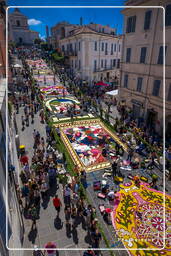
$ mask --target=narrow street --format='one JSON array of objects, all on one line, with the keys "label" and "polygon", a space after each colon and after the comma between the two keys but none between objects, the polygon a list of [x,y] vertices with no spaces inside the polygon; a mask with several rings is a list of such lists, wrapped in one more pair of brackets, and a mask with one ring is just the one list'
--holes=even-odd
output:
[{"label": "narrow street", "polygon": [[[64,210],[64,204],[63,199],[62,202],[63,207],[61,208],[60,218],[56,220],[56,211],[52,203],[52,197],[56,194],[50,192],[50,195],[46,205],[41,206],[40,211],[40,217],[37,223],[37,231],[30,231],[31,227],[31,220],[24,218],[25,230],[25,234],[23,246],[25,248],[33,248],[34,244],[41,248],[48,242],[46,241],[57,241],[58,248],[89,248],[89,242],[88,244],[89,239],[87,236],[87,230],[83,229],[81,223],[78,227],[74,232],[68,235],[66,228],[66,223],[63,210]],[[17,123],[19,131],[20,143],[26,146],[26,150],[28,153],[29,159],[31,159],[34,150],[33,147],[33,130],[35,129],[39,131],[42,137],[46,139],[45,124],[40,123],[39,111],[35,116],[33,124],[29,124],[29,127],[26,127],[24,131],[22,131],[21,116],[25,114],[22,106],[18,115],[17,113]],[[76,251],[70,252],[72,251],[60,251],[60,256],[82,255],[82,252]],[[59,189],[57,191],[58,196],[62,199],[63,195],[62,190],[62,185],[59,185]],[[24,256],[30,255],[30,251],[25,251]],[[109,253],[104,251],[102,255],[107,256]],[[103,241],[101,247],[106,247]]]}]

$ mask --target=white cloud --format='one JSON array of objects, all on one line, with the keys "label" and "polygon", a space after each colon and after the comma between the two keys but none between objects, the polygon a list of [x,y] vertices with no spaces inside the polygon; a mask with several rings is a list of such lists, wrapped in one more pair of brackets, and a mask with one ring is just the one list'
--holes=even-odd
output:
[{"label": "white cloud", "polygon": [[40,33],[39,35],[40,39],[44,41],[45,41],[45,36],[42,36]]},{"label": "white cloud", "polygon": [[28,25],[38,25],[42,23],[41,21],[34,19],[29,19],[28,21]]}]

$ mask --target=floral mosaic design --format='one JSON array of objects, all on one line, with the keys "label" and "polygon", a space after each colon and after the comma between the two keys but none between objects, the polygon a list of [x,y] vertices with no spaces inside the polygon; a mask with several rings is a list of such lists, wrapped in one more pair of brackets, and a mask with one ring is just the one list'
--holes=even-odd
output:
[{"label": "floral mosaic design", "polygon": [[54,113],[67,113],[67,111],[69,108],[74,106],[75,103],[75,110],[78,111],[80,110],[79,102],[77,100],[70,98],[55,98],[57,99],[52,99],[47,101],[46,103],[46,107],[51,111]]},{"label": "floral mosaic design", "polygon": [[70,128],[65,129],[64,132],[67,137],[69,140],[73,148],[81,161],[84,165],[84,166],[88,166],[104,162],[107,162],[107,158],[102,155],[102,151],[104,147],[106,141],[108,142],[111,148],[114,146],[115,142],[113,138],[102,128],[100,124],[97,124],[93,125],[87,125]]},{"label": "floral mosaic design", "polygon": [[41,90],[40,90],[42,94],[46,96],[55,95],[64,95],[62,94],[67,95],[69,94],[65,87],[61,86],[49,86],[47,87],[41,88]]},{"label": "floral mosaic design", "polygon": [[[148,184],[144,183],[141,183],[140,188],[136,187],[132,182],[128,187],[128,183],[121,185],[121,189],[118,193],[119,199],[119,203],[115,205],[114,210],[112,214],[112,219],[114,227],[116,230],[119,237],[122,241],[124,245],[129,251],[130,255],[143,256],[171,255],[171,196],[166,194],[165,199],[166,207],[164,208],[163,203],[163,193],[159,191],[150,188]],[[165,221],[164,218],[164,211],[165,210]],[[164,238],[164,230],[165,232],[165,241]]]}]

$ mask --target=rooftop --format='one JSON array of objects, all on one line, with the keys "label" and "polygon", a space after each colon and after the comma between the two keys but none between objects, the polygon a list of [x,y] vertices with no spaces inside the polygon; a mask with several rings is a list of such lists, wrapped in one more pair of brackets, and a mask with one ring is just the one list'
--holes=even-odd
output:
[{"label": "rooftop", "polygon": [[93,34],[107,36],[113,37],[117,35],[110,34],[108,33],[98,32],[95,30],[91,28],[87,25],[83,25],[85,26],[80,26],[77,28],[73,29],[70,33],[70,35],[64,38],[63,39],[73,36],[81,34]]},{"label": "rooftop", "polygon": [[133,6],[136,5],[140,5],[146,2],[149,2],[149,0],[127,0],[123,3],[125,3],[125,5]]}]

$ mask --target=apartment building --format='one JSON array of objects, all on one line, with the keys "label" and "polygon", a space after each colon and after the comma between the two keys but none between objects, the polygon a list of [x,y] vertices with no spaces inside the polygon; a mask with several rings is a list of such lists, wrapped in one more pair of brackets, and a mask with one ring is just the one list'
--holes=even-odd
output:
[{"label": "apartment building", "polygon": [[69,60],[71,71],[76,77],[86,81],[90,83],[100,81],[113,82],[120,78],[120,63],[122,44],[122,36],[118,36],[114,34],[114,29],[107,31],[99,32],[99,28],[96,23],[96,30],[90,27],[90,26],[95,24],[89,24],[91,25],[80,26],[70,31],[68,35],[64,37],[59,40],[59,47],[63,53],[65,55],[69,56]]},{"label": "apartment building", "polygon": [[[162,133],[163,129],[164,84],[163,75],[164,70],[163,65],[165,53],[166,65],[165,95],[166,127],[166,131],[167,135],[171,129],[171,50],[170,52],[171,44],[171,1],[169,0],[162,1],[146,0],[130,0],[125,3],[126,7],[122,12],[124,16],[124,35],[121,65],[121,77],[120,100],[126,103],[126,105],[132,109],[134,118],[140,118],[144,119],[149,127],[154,127],[157,132]],[[165,47],[163,47],[163,17],[164,13],[162,8],[154,8],[151,6],[163,6],[165,9],[166,40]],[[134,6],[136,5],[142,8],[129,8],[129,6]],[[150,6],[147,8],[143,8],[143,6]]]},{"label": "apartment building", "polygon": [[5,32],[5,28],[6,24],[5,19],[5,1],[0,1],[0,79],[5,77],[6,71],[6,45],[5,36],[6,38]]},{"label": "apartment building", "polygon": [[51,42],[54,49],[59,47],[59,40],[63,38],[68,36],[71,30],[72,31],[74,29],[79,27],[79,25],[75,25],[68,23],[70,22],[65,21],[61,21],[51,28]]}]

